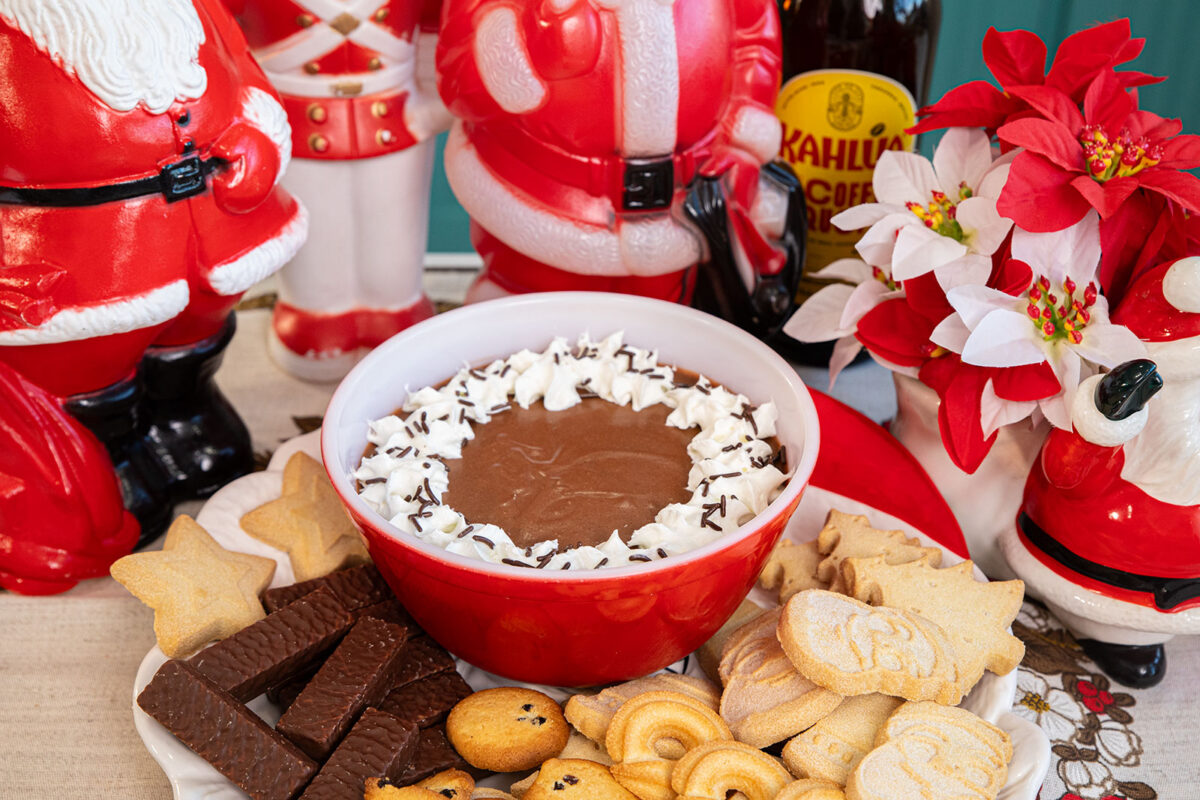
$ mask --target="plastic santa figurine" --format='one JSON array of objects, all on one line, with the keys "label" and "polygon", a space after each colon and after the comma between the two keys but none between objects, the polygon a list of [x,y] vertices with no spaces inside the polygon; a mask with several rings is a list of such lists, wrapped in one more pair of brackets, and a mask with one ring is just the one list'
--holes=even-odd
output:
[{"label": "plastic santa figurine", "polygon": [[431,0],[225,0],[236,12],[255,54],[281,96],[292,127],[294,159],[283,184],[306,204],[312,216],[310,235],[304,248],[279,274],[279,300],[274,311],[269,351],[278,363],[294,375],[313,380],[339,379],[365,351],[435,311],[421,287],[436,132],[446,128],[450,119],[436,92],[432,61],[440,4]]},{"label": "plastic santa figurine", "polygon": [[729,223],[741,261],[771,275],[782,269],[783,256],[769,245],[749,216],[758,190],[759,167],[777,154],[781,127],[772,110],[780,74],[779,26],[774,0],[449,0],[444,10],[438,46],[439,89],[448,107],[460,120],[451,131],[445,154],[447,178],[471,218],[472,239],[485,267],[468,295],[469,302],[508,293],[571,289],[618,291],[683,302],[690,299],[692,267],[706,255],[705,243],[680,210],[687,190],[697,176],[724,175]]},{"label": "plastic santa figurine", "polygon": [[[243,291],[281,266],[299,247],[306,233],[306,213],[277,183],[289,158],[291,138],[286,116],[228,11],[214,0],[1,0],[0,5],[0,63],[5,91],[0,131],[0,362],[52,395],[106,444],[130,507],[149,536],[166,525],[174,501],[205,496],[253,465],[247,428],[210,380],[234,331],[233,307]],[[53,536],[25,505],[4,505],[11,497],[0,491],[0,515],[7,535]],[[25,466],[7,464],[9,481],[36,480],[39,460],[57,456],[54,442],[31,442]],[[6,431],[22,430],[10,420]]]},{"label": "plastic santa figurine", "polygon": [[1132,361],[1081,383],[1072,408],[1073,431],[1054,430],[1047,439],[1028,480],[1017,526],[1000,542],[1011,567],[1075,634],[1089,655],[1114,679],[1131,686],[1151,686],[1162,679],[1166,665],[1162,643],[1175,634],[1200,633],[1200,258],[1189,257],[1148,270],[1133,285],[1111,317],[1114,323],[1125,325],[1145,342],[1151,361]]}]

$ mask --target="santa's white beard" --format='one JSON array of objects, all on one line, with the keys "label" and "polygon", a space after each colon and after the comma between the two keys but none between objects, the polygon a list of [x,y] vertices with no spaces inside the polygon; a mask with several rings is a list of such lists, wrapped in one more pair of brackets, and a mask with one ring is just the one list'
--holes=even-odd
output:
[{"label": "santa's white beard", "polygon": [[1160,367],[1165,385],[1149,403],[1147,424],[1143,431],[1124,447],[1125,461],[1121,476],[1136,485],[1152,497],[1167,503],[1187,506],[1200,504],[1200,379],[1193,376],[1171,378],[1171,373]]},{"label": "santa's white beard", "polygon": [[67,73],[74,73],[85,86],[102,101],[117,111],[128,111],[141,104],[151,113],[163,113],[174,101],[202,97],[206,87],[206,73],[198,62],[199,45],[205,40],[204,29],[191,0],[0,0],[0,16],[30,37],[40,49],[49,54]]}]

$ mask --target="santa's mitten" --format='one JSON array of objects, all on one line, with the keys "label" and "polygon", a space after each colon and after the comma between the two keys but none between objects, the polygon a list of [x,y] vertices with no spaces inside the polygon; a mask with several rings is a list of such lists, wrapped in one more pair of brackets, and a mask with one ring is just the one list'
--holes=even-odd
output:
[{"label": "santa's mitten", "polygon": [[212,188],[216,202],[222,208],[232,213],[247,213],[259,206],[273,189],[281,166],[280,152],[274,142],[261,130],[248,123],[240,122],[233,125],[225,131],[211,149],[212,154],[225,162],[212,179]]},{"label": "santa's mitten", "polygon": [[587,0],[544,0],[528,7],[523,20],[526,46],[531,65],[537,76],[547,80],[563,80],[588,74],[594,69],[599,58],[602,40],[601,21],[598,13]]},{"label": "santa's mitten", "polygon": [[740,148],[730,145],[716,145],[709,158],[701,165],[700,174],[706,177],[722,177],[728,203],[748,211],[753,204],[758,190],[760,163],[754,155]]},{"label": "santa's mitten", "polygon": [[1163,382],[1155,363],[1147,359],[1139,359],[1119,365],[1103,376],[1097,384],[1094,395],[1094,400],[1097,410],[1109,420],[1118,421],[1128,418],[1142,410],[1151,397],[1162,388]]}]

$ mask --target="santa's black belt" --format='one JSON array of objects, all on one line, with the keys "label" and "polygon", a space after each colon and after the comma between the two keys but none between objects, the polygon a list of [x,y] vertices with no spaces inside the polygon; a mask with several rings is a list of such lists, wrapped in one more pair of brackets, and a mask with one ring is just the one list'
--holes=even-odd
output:
[{"label": "santa's black belt", "polygon": [[162,193],[167,202],[174,202],[200,194],[207,190],[207,178],[223,161],[214,157],[204,158],[192,154],[163,167],[157,175],[100,186],[68,188],[44,188],[0,187],[0,204],[48,207],[73,207],[92,206]]},{"label": "santa's black belt", "polygon": [[1124,589],[1152,594],[1157,608],[1168,611],[1187,601],[1200,596],[1200,578],[1169,578],[1143,575],[1119,570],[1089,561],[1069,550],[1034,522],[1025,512],[1020,512],[1018,524],[1025,537],[1035,546],[1060,563],[1077,573],[1103,583]]}]

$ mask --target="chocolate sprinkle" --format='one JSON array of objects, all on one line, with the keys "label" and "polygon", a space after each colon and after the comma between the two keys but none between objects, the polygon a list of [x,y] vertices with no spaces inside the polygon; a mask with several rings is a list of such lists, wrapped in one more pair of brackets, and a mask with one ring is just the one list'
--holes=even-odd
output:
[{"label": "chocolate sprinkle", "polygon": [[386,483],[387,479],[386,477],[373,477],[360,482],[364,485],[369,485],[382,483]]},{"label": "chocolate sprinkle", "polygon": [[660,547],[656,549],[656,551],[660,558],[664,558],[668,557],[668,553],[662,548]]},{"label": "chocolate sprinkle", "polygon": [[523,562],[515,559],[504,558],[500,560],[502,563],[513,566],[531,568],[529,567],[533,566]]},{"label": "chocolate sprinkle", "polygon": [[490,549],[494,549],[495,545],[493,541],[481,535],[477,534],[472,536],[472,539],[485,545]]},{"label": "chocolate sprinkle", "polygon": [[596,568],[602,567],[606,565],[608,563],[608,559],[609,558],[605,557],[601,559],[601,561],[596,564]]},{"label": "chocolate sprinkle", "polygon": [[[428,477],[424,477],[423,484],[424,488],[429,498],[429,503],[436,505],[440,505],[440,503],[434,494],[430,485]],[[427,464],[425,468],[429,468]]]}]

